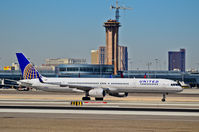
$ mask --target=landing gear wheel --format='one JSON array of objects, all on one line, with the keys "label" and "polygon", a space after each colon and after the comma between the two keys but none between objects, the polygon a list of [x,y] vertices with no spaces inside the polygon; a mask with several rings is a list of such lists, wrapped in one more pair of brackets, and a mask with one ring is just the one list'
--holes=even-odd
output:
[{"label": "landing gear wheel", "polygon": [[165,99],[160,100],[163,102],[164,102],[167,100]]},{"label": "landing gear wheel", "polygon": [[103,98],[95,98],[96,101],[103,101]]},{"label": "landing gear wheel", "polygon": [[82,100],[91,100],[90,97],[82,97]]},{"label": "landing gear wheel", "polygon": [[169,94],[167,93],[162,95],[164,96],[163,97],[161,101],[164,102],[166,101],[166,94]]}]

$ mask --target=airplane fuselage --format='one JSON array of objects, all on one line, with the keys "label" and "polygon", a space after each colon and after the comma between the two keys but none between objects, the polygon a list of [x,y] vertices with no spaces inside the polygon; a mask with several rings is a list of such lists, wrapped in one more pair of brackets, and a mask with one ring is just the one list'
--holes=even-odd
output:
[{"label": "airplane fuselage", "polygon": [[[23,83],[23,82],[31,84],[28,86],[31,87],[42,90],[46,91],[63,92],[84,92],[83,90],[79,90],[78,87],[81,86],[86,88],[87,87],[99,88],[113,92],[118,92],[139,93],[171,93],[180,92],[183,90],[181,86],[177,85],[176,81],[165,79],[150,79],[134,78],[130,79],[124,78],[48,78],[44,81],[53,83],[52,82],[57,84],[60,83],[60,85],[56,85],[50,84],[41,83],[38,79],[24,80],[19,80]],[[76,88],[74,87],[79,86]],[[70,87],[68,87],[69,84]]]}]

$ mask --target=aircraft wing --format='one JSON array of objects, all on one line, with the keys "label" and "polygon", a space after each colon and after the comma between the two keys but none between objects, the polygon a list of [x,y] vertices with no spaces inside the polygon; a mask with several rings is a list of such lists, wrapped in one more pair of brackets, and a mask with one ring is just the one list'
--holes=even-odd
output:
[{"label": "aircraft wing", "polygon": [[[109,88],[107,87],[97,87],[87,86],[83,85],[85,86],[77,85],[66,84],[56,83],[58,84],[52,83],[55,85],[59,85],[61,87],[65,87],[74,88],[85,91],[88,91],[95,88],[101,88],[107,91],[109,91]],[[46,83],[49,84],[51,83]]]},{"label": "aircraft wing", "polygon": [[32,85],[32,83],[24,82],[20,82],[20,85],[27,87],[33,86]]},{"label": "aircraft wing", "polygon": [[[39,81],[42,83],[47,84],[56,85],[61,87],[65,87],[74,88],[85,91],[88,91],[95,88],[97,87],[87,86],[78,85],[68,84],[64,84],[60,82],[45,82],[40,78],[42,77],[39,77]],[[105,90],[108,90],[110,88],[105,88],[99,87]]]},{"label": "aircraft wing", "polygon": [[94,88],[94,87],[87,86],[73,85],[68,85],[69,88],[75,88],[81,90],[88,91]]},{"label": "aircraft wing", "polygon": [[87,91],[93,89],[94,87],[87,86],[75,85],[68,84],[64,84],[60,82],[43,82],[39,81],[42,83],[47,84],[56,85],[62,87],[75,88],[81,90]]}]

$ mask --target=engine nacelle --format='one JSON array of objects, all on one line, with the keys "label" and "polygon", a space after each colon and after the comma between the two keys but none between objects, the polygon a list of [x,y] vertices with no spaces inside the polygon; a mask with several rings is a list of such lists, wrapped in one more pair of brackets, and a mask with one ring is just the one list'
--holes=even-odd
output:
[{"label": "engine nacelle", "polygon": [[94,88],[96,89],[92,89],[89,91],[89,95],[90,97],[103,98],[106,94],[106,93],[103,89],[99,88]]},{"label": "engine nacelle", "polygon": [[116,92],[113,93],[109,92],[110,97],[111,96],[118,97],[127,97],[128,95],[128,93],[127,92],[123,92],[115,93]]}]

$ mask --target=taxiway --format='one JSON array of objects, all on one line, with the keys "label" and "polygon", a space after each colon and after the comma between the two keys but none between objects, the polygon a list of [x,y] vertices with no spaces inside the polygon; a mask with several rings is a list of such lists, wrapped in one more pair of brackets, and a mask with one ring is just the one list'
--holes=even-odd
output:
[{"label": "taxiway", "polygon": [[116,98],[108,96],[103,102],[97,101],[91,101],[83,102],[83,106],[71,106],[71,100],[79,100],[84,94],[72,94],[48,93],[40,91],[30,91],[22,92],[10,90],[0,90],[0,129],[3,131],[19,131],[23,130],[36,131],[34,130],[41,131],[47,130],[56,131],[62,131],[66,130],[75,131],[93,131],[91,130],[100,131],[151,131],[155,130],[160,131],[199,131],[199,90],[188,90],[180,94],[168,95],[167,102],[160,102],[161,95],[151,94],[130,94],[130,96],[126,98]]}]

